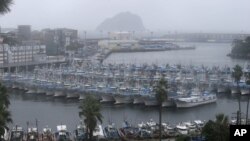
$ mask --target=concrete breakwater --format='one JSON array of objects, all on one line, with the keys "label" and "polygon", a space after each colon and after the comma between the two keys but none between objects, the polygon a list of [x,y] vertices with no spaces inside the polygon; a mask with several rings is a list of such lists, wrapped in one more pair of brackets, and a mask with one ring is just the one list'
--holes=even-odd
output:
[{"label": "concrete breakwater", "polygon": [[179,50],[193,50],[197,48],[194,46],[190,46],[188,47],[174,47],[158,48],[122,48],[118,49],[106,50],[102,52],[98,55],[98,60],[102,61],[106,59],[107,57],[113,53],[122,53],[137,52],[153,52],[164,51]]}]

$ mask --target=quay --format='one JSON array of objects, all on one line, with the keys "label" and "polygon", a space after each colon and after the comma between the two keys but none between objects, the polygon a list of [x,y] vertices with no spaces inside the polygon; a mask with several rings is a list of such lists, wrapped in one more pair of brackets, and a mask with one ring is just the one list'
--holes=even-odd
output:
[{"label": "quay", "polygon": [[[221,68],[217,67],[210,68],[206,67],[170,65],[163,66],[151,65],[147,65],[137,66],[133,64],[128,65],[124,64],[117,65],[89,64],[80,64],[83,66],[80,66],[76,62],[77,66],[60,65],[59,67],[53,66],[36,67],[33,72],[24,72],[4,73],[1,80],[3,84],[10,88],[23,91],[23,94],[48,96],[54,98],[76,99],[80,100],[84,99],[87,95],[92,95],[102,103],[108,102],[116,104],[141,104],[147,106],[157,106],[158,104],[155,97],[154,87],[161,78],[163,78],[168,81],[169,88],[168,91],[168,99],[163,103],[162,107],[167,107],[188,108],[211,103],[215,103],[217,99],[216,95],[223,93],[228,93],[244,95],[250,94],[250,85],[246,83],[246,79],[244,78],[240,81],[239,86],[236,84],[231,76],[231,69],[228,67]],[[244,73],[248,73],[250,69],[245,67]]]},{"label": "quay", "polygon": [[129,53],[134,52],[147,52],[164,51],[181,50],[193,50],[197,48],[194,46],[190,46],[188,47],[156,47],[146,48],[142,47],[136,48],[124,48],[108,49],[104,50],[101,52],[97,54],[97,60],[101,61],[102,62],[113,53],[122,53],[131,52]]}]

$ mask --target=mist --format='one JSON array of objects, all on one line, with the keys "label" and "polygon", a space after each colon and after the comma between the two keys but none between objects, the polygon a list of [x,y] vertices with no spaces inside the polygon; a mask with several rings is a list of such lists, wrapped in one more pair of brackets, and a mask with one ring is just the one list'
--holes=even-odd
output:
[{"label": "mist", "polygon": [[11,7],[11,12],[5,15],[0,15],[0,27],[11,27],[16,28],[17,25],[25,24],[32,25],[32,29],[55,28],[66,27],[81,30],[95,30],[97,26],[107,18],[109,18],[119,13],[128,11],[137,15],[140,16],[143,21],[144,25],[148,30],[165,32],[169,31],[188,32],[226,32],[230,33],[234,32],[239,33],[250,33],[250,0],[171,0],[41,0],[15,0],[13,5]]}]

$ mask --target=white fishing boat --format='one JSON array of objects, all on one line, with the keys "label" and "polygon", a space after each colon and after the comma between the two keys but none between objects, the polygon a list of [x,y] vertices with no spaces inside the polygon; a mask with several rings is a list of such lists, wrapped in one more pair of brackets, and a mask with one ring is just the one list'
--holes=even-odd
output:
[{"label": "white fishing boat", "polygon": [[10,132],[9,140],[12,141],[23,141],[24,139],[24,132],[23,128],[19,126],[15,126],[15,128],[14,126]]},{"label": "white fishing boat", "polygon": [[163,107],[171,107],[175,106],[175,104],[174,100],[170,99],[163,101],[162,106]]},{"label": "white fishing boat", "polygon": [[31,94],[35,94],[36,92],[36,88],[34,87],[29,87],[27,92],[24,93]]},{"label": "white fishing boat", "polygon": [[187,135],[188,134],[188,130],[187,126],[181,123],[180,122],[177,126],[176,124],[176,129],[179,134],[183,135]]},{"label": "white fishing boat", "polygon": [[38,129],[35,127],[31,127],[27,129],[29,130],[28,131],[26,137],[27,135],[27,140],[30,141],[37,141],[38,139]]},{"label": "white fishing boat", "polygon": [[112,94],[110,93],[108,94],[102,94],[101,97],[101,101],[99,101],[104,103],[105,102],[114,102],[115,100]]},{"label": "white fishing boat", "polygon": [[70,88],[68,89],[70,90],[67,90],[66,98],[69,99],[75,99],[79,98],[79,94],[77,90],[80,88],[80,87],[76,85],[77,86],[74,86]]},{"label": "white fishing boat", "polygon": [[183,122],[184,126],[185,124],[188,129],[188,132],[191,133],[195,132],[197,128],[196,129],[196,124],[193,122],[187,121],[189,122]]},{"label": "white fishing boat", "polygon": [[144,100],[145,96],[139,95],[135,95],[133,100],[133,104],[144,104]]},{"label": "white fishing boat", "polygon": [[55,137],[56,141],[62,141],[60,140],[69,141],[71,140],[70,135],[70,134],[67,130],[67,129],[66,125],[58,125],[57,128],[57,132],[55,132]]},{"label": "white fishing boat", "polygon": [[155,97],[150,95],[151,96],[148,96],[144,97],[144,102],[145,106],[155,106],[159,105]]},{"label": "white fishing boat", "polygon": [[59,89],[57,89],[56,91],[55,89],[54,97],[56,98],[59,97],[57,98],[61,97],[65,97],[66,96],[65,92]]},{"label": "white fishing boat", "polygon": [[116,94],[115,96],[114,94],[115,104],[126,104],[133,103],[133,97],[130,95],[120,94]]},{"label": "white fishing boat", "polygon": [[176,107],[179,108],[184,108],[193,107],[206,104],[212,103],[216,102],[217,98],[215,94],[203,94],[205,95],[195,96],[191,96],[183,98],[179,98],[175,101],[176,103]]},{"label": "white fishing boat", "polygon": [[204,121],[198,120],[194,120],[194,122],[199,130],[201,130],[205,125]]},{"label": "white fishing boat", "polygon": [[53,136],[52,129],[47,126],[44,128],[43,129],[42,134],[43,140],[53,141],[51,140],[53,140]]},{"label": "white fishing boat", "polygon": [[235,83],[231,88],[231,94],[240,94],[241,92],[239,87],[238,86],[237,87]]},{"label": "white fishing boat", "polygon": [[102,125],[98,125],[95,129],[93,133],[93,137],[98,138],[96,139],[100,139],[104,138],[104,135]]},{"label": "white fishing boat", "polygon": [[54,96],[54,90],[46,90],[46,96]]},{"label": "white fishing boat", "polygon": [[250,87],[242,87],[240,91],[241,91],[241,95],[246,95],[250,94]]}]

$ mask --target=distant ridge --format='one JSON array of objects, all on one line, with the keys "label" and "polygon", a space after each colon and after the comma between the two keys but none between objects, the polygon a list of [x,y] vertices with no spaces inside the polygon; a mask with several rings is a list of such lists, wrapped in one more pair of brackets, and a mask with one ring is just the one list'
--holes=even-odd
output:
[{"label": "distant ridge", "polygon": [[142,19],[137,15],[133,14],[129,12],[124,12],[120,13],[111,18],[108,18],[101,23],[96,29],[96,30],[101,31],[101,30],[104,31],[144,31],[145,29],[144,25],[143,24]]}]

